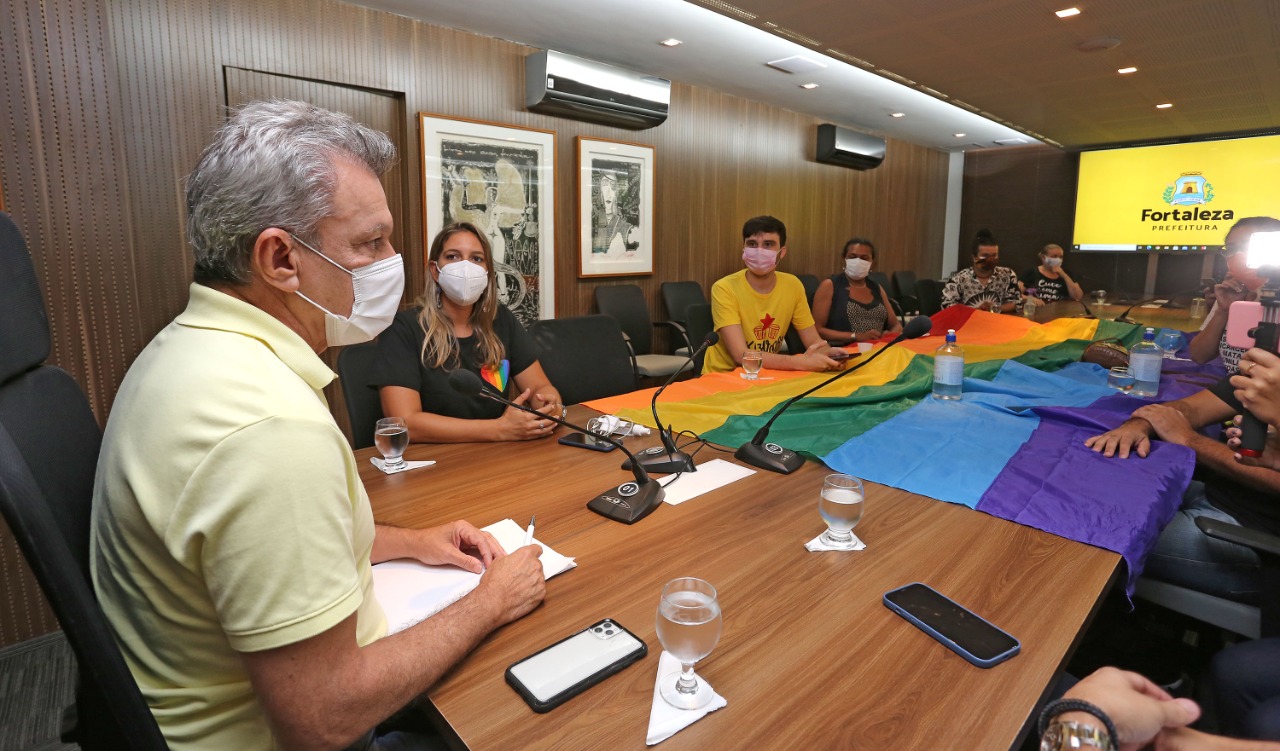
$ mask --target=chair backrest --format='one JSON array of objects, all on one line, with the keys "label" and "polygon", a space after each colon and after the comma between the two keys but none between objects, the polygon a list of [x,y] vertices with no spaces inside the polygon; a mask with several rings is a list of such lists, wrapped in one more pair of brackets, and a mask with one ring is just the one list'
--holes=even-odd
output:
[{"label": "chair backrest", "polygon": [[905,270],[893,272],[893,283],[896,296],[900,299],[905,296],[909,297],[918,298],[917,287],[917,277],[913,271]]},{"label": "chair backrest", "polygon": [[565,404],[575,404],[626,393],[636,389],[636,377],[631,365],[631,354],[617,321],[610,316],[599,315],[536,321],[528,329],[540,352],[539,360],[548,378],[559,391]]},{"label": "chair backrest", "polygon": [[558,389],[565,404],[574,404],[628,392],[636,389],[636,379],[628,348],[617,320],[607,315],[590,315],[579,317],[536,321],[530,326],[529,333],[540,350],[540,361],[550,381]]},{"label": "chair backrest", "polygon": [[81,676],[77,691],[77,739],[85,749],[161,749],[168,748],[123,658],[95,596],[89,576],[89,530],[94,478],[101,434],[85,396],[73,379],[60,369],[42,364],[49,350],[47,318],[29,254],[19,231],[8,216],[0,213],[0,299],[6,300],[6,316],[0,320],[0,509],[62,627],[76,656]]},{"label": "chair backrest", "polygon": [[[686,310],[686,319],[685,324],[689,339],[696,346],[701,343],[708,333],[714,330],[714,323],[710,303],[703,302],[689,305]],[[705,351],[695,358],[693,371],[695,375],[701,373],[705,355]]]},{"label": "chair backrest", "polygon": [[649,313],[648,304],[640,287],[632,284],[601,286],[595,287],[595,299],[600,313],[614,318],[630,339],[632,349],[636,355],[652,354],[652,319]]},{"label": "chair backrest", "polygon": [[921,315],[932,316],[941,310],[943,282],[930,279],[918,279],[917,284],[917,291]]},{"label": "chair backrest", "polygon": [[338,371],[350,421],[354,448],[359,449],[374,445],[374,433],[376,422],[383,416],[378,389],[369,384],[378,350],[375,341],[345,347],[338,356]]},{"label": "chair backrest", "polygon": [[890,285],[889,278],[884,272],[878,271],[873,271],[868,273],[868,278],[881,287],[889,298],[896,299],[897,295],[894,290]]},{"label": "chair backrest", "polygon": [[[679,282],[665,282],[660,285],[660,290],[669,319],[688,326],[687,310],[689,306],[707,302],[702,286],[696,281],[681,281]],[[690,342],[700,341],[690,334]]]},{"label": "chair backrest", "polygon": [[807,300],[811,308],[813,303],[814,297],[821,281],[818,277],[812,274],[799,274],[797,275],[805,289]]}]

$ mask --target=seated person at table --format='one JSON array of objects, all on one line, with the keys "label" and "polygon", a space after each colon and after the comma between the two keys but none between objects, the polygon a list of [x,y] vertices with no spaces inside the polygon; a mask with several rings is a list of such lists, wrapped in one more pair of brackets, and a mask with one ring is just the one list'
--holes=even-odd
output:
[{"label": "seated person at table", "polygon": [[[786,256],[786,227],[781,221],[771,216],[760,216],[748,220],[743,227],[743,270],[722,278],[713,284],[711,298],[714,326],[720,337],[719,342],[707,351],[702,373],[730,372],[740,365],[743,352],[750,348],[763,353],[762,367],[767,369],[811,371],[838,370],[842,365],[826,355],[830,348],[817,332],[803,285],[795,275],[776,271],[777,263]],[[794,325],[807,350],[797,354],[779,354],[787,329]]]},{"label": "seated person at table", "polygon": [[981,310],[997,313],[1013,313],[1021,297],[1016,274],[1011,268],[998,266],[999,256],[998,241],[986,230],[980,230],[972,244],[973,266],[957,271],[944,285],[942,295],[942,308],[958,305],[964,305]]},{"label": "seated person at table", "polygon": [[[299,102],[275,101],[246,104],[219,128],[187,182],[187,234],[196,260],[188,307],[144,349],[123,381],[105,429],[94,491],[90,559],[94,588],[128,666],[171,749],[368,748],[376,725],[424,692],[492,630],[536,608],[545,590],[536,544],[506,555],[491,536],[460,520],[427,530],[376,525],[355,456],[329,411],[322,389],[337,377],[318,356],[329,347],[366,342],[391,323],[404,283],[402,260],[388,241],[394,222],[378,177],[392,166],[396,152],[388,137],[345,116]],[[373,591],[371,563],[398,558],[453,565],[482,574],[478,588],[447,609],[393,636]]]},{"label": "seated person at table", "polygon": [[505,361],[515,389],[502,388],[515,403],[527,404],[548,415],[563,416],[565,409],[537,359],[536,346],[513,313],[497,299],[496,277],[485,235],[470,223],[458,222],[443,228],[431,243],[425,289],[414,308],[400,312],[388,330],[378,338],[379,353],[370,382],[379,388],[383,414],[406,419],[411,441],[432,443],[528,440],[550,436],[556,424],[478,396],[464,396],[450,387],[449,374],[459,368],[471,371],[493,384]]},{"label": "seated person at table", "polygon": [[1068,299],[1080,301],[1084,294],[1079,284],[1072,280],[1063,267],[1064,252],[1061,246],[1054,244],[1047,244],[1039,255],[1040,263],[1037,267],[1028,270],[1019,278],[1028,296],[1034,296],[1043,302],[1050,303]]},{"label": "seated person at table", "polygon": [[1204,363],[1220,356],[1229,374],[1238,372],[1238,362],[1244,350],[1229,345],[1225,339],[1230,303],[1243,300],[1257,300],[1259,291],[1265,280],[1245,264],[1248,239],[1255,232],[1269,232],[1280,231],[1280,220],[1269,217],[1247,217],[1236,222],[1227,233],[1223,254],[1229,270],[1223,281],[1214,287],[1212,305],[1199,331],[1188,344],[1189,356],[1198,363]]},{"label": "seated person at table", "polygon": [[874,263],[875,249],[871,241],[854,237],[846,243],[840,257],[843,270],[822,281],[814,295],[813,314],[818,326],[818,334],[831,343],[844,345],[856,341],[875,341],[887,334],[900,334],[901,325],[894,312],[886,291],[868,277]]},{"label": "seated person at table", "polygon": [[1186,446],[1195,451],[1199,479],[1190,484],[1179,511],[1159,535],[1143,573],[1155,578],[1218,596],[1243,601],[1256,601],[1260,590],[1259,558],[1253,549],[1210,538],[1195,525],[1195,518],[1205,516],[1280,535],[1280,473],[1265,468],[1246,466],[1234,459],[1232,447],[1197,432],[1202,428],[1229,420],[1243,410],[1230,382],[1225,379],[1210,388],[1165,404],[1147,404],[1136,409],[1131,418],[1116,428],[1085,440],[1086,446],[1109,457],[1148,456],[1152,434],[1165,441]]}]

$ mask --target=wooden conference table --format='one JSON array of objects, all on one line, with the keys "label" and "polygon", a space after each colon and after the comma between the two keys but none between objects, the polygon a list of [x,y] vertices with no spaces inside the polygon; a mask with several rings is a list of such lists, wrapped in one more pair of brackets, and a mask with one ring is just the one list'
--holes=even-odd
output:
[{"label": "wooden conference table", "polygon": [[[458,747],[474,749],[644,749],[660,644],[655,635],[655,612],[663,583],[680,576],[704,577],[718,588],[725,621],[722,639],[697,669],[729,703],[661,744],[663,749],[855,748],[864,749],[1008,748],[1020,740],[1024,721],[1072,650],[1116,575],[1120,556],[959,506],[868,483],[865,514],[856,531],[868,546],[864,551],[809,553],[801,546],[825,529],[816,506],[826,468],[811,461],[789,477],[764,471],[676,506],[665,505],[631,527],[588,512],[585,501],[630,475],[619,469],[622,452],[602,453],[559,445],[554,438],[528,443],[411,446],[405,458],[437,460],[436,466],[388,476],[371,468],[372,448],[356,452],[377,521],[414,528],[465,518],[480,527],[510,517],[522,526],[537,514],[537,538],[577,561],[578,567],[549,580],[545,602],[529,615],[494,632],[428,693]],[[649,645],[648,657],[547,714],[535,714],[503,680],[508,665],[606,616],[617,620]],[[1022,642],[1022,654],[989,670],[975,668],[883,606],[884,591],[922,580],[1015,635]],[[707,448],[696,456],[697,462],[732,456]],[[632,451],[656,442],[652,437],[626,440]],[[569,419],[584,418],[591,410],[575,405]]]},{"label": "wooden conference table", "polygon": [[[1204,317],[1192,318],[1189,308],[1144,307],[1139,305],[1129,312],[1128,317],[1144,325],[1160,328],[1170,328],[1182,331],[1197,331],[1204,321]],[[1033,320],[1042,323],[1064,317],[1068,318],[1083,315],[1084,309],[1079,302],[1068,300],[1039,305]],[[1132,303],[1111,303],[1100,306],[1090,301],[1089,306],[1100,319],[1113,320],[1128,309]]]}]

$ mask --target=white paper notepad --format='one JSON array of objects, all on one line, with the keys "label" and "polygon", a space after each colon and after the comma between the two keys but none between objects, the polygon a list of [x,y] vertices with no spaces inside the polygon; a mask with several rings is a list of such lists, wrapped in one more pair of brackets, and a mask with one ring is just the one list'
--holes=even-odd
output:
[{"label": "white paper notepad", "polygon": [[[453,566],[429,566],[416,561],[402,559],[378,564],[372,567],[375,596],[385,612],[388,623],[388,633],[396,633],[435,614],[463,597],[478,585],[481,576]],[[525,530],[510,518],[483,528],[498,540],[499,544],[509,553],[523,546]],[[544,548],[540,558],[545,580],[576,566],[574,559],[562,555],[535,539]]]}]

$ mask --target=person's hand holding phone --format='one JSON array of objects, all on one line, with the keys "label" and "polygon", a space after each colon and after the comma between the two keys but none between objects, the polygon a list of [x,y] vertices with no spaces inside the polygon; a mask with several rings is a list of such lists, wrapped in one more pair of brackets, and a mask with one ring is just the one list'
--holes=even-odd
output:
[{"label": "person's hand holding phone", "polygon": [[1259,348],[1254,348],[1247,351],[1239,360],[1239,374],[1234,376],[1230,380],[1236,398],[1258,419],[1273,426],[1280,426],[1280,356]]}]

